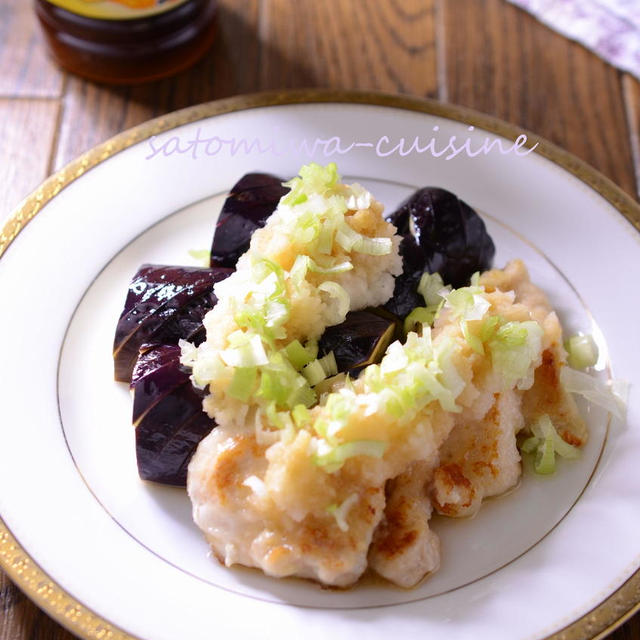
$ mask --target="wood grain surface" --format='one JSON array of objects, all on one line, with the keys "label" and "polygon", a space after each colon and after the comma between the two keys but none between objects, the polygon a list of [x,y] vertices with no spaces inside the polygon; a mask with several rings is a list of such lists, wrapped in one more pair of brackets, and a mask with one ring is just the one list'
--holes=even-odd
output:
[{"label": "wood grain surface", "polygon": [[[139,87],[109,88],[66,75],[46,58],[29,1],[0,0],[0,180],[4,187],[0,202],[0,221],[49,173],[113,134],[155,116],[196,103],[258,90],[303,87],[372,89],[438,98],[490,113],[538,133],[583,158],[637,199],[640,174],[640,83],[606,64],[587,50],[557,34],[503,0],[295,0],[220,0],[218,39],[209,53],[193,68],[173,78]],[[74,637],[42,613],[0,571],[0,640],[69,640]],[[640,613],[610,636],[614,640],[640,639]]]}]

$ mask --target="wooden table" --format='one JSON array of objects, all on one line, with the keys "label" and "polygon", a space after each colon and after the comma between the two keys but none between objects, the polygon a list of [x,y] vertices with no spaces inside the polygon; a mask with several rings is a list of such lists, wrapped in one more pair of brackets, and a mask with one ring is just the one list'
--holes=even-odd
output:
[{"label": "wooden table", "polygon": [[[107,88],[64,74],[46,59],[29,1],[0,0],[0,217],[1,221],[41,180],[85,150],[124,129],[155,116],[196,103],[258,90],[309,87],[373,89],[435,98],[479,109],[538,133],[586,160],[637,199],[640,171],[640,83],[501,0],[222,0],[219,15],[219,36],[212,50],[195,68],[167,81],[131,88]],[[74,637],[38,610],[0,571],[0,640],[68,640]],[[611,635],[612,640],[640,639],[640,613]]]}]

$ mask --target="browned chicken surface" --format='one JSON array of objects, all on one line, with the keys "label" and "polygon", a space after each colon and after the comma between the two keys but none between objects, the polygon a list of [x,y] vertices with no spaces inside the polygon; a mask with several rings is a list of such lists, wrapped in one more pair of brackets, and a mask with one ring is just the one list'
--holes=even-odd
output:
[{"label": "browned chicken surface", "polygon": [[[201,527],[216,556],[227,565],[239,564],[261,568],[267,575],[308,577],[327,585],[346,586],[354,583],[368,567],[401,587],[412,587],[440,565],[440,542],[428,525],[433,510],[454,517],[474,515],[484,499],[506,492],[518,483],[522,470],[515,437],[543,412],[552,417],[565,441],[579,445],[587,439],[586,428],[571,397],[559,386],[559,371],[565,364],[560,323],[543,292],[532,284],[523,263],[515,260],[503,270],[491,270],[480,277],[489,314],[499,316],[505,321],[537,323],[542,328],[529,373],[506,386],[490,358],[474,351],[466,341],[459,322],[446,307],[432,329],[433,346],[455,345],[452,358],[460,384],[456,411],[447,411],[433,402],[401,422],[379,409],[362,376],[345,393],[353,404],[351,412],[339,428],[353,440],[386,441],[384,456],[358,455],[349,458],[336,470],[328,470],[312,462],[320,450],[317,433],[303,428],[285,437],[260,423],[260,413],[250,406],[227,421],[225,412],[214,413],[220,425],[199,446],[189,469],[188,487],[196,523]],[[311,410],[314,421],[322,417],[327,409],[320,404]],[[209,408],[214,407],[215,398],[208,397]]]}]

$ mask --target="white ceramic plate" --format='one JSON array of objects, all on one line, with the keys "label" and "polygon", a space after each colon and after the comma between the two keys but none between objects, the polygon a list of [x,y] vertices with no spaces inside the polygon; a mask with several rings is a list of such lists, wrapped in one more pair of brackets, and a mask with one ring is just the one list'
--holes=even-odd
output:
[{"label": "white ceramic plate", "polygon": [[[10,574],[39,604],[81,636],[139,637],[148,640],[221,637],[248,638],[352,638],[361,631],[369,638],[423,637],[520,639],[543,638],[571,625],[567,632],[593,638],[638,603],[619,590],[618,605],[601,606],[590,622],[585,616],[636,572],[640,563],[640,435],[637,430],[640,414],[640,334],[637,330],[640,235],[611,203],[637,217],[637,207],[597,174],[544,142],[538,149],[588,179],[601,193],[538,152],[524,156],[494,152],[472,158],[462,154],[450,160],[417,153],[380,157],[374,146],[383,135],[390,141],[437,138],[438,146],[454,135],[476,146],[492,131],[516,138],[516,128],[458,109],[405,99],[315,93],[267,96],[202,106],[139,127],[79,160],[24,203],[17,215],[28,219],[45,203],[37,217],[21,231],[0,260],[2,360],[0,444],[0,560]],[[300,580],[274,581],[253,570],[223,568],[207,556],[207,548],[192,520],[185,491],[142,483],[136,473],[128,389],[112,381],[111,344],[129,279],[141,263],[195,264],[187,250],[208,247],[224,194],[243,173],[260,169],[288,177],[308,160],[336,160],[345,179],[363,182],[390,210],[417,187],[429,184],[449,188],[483,214],[497,247],[496,266],[521,256],[558,311],[566,330],[594,333],[601,349],[600,376],[614,375],[632,382],[627,426],[610,421],[605,411],[584,408],[592,435],[580,461],[563,463],[554,477],[538,477],[526,468],[520,487],[509,495],[487,501],[476,518],[469,520],[434,519],[443,547],[441,571],[409,592],[369,580],[346,592],[330,591]],[[311,158],[303,147],[264,151],[270,141],[337,138],[352,150],[328,159],[321,144]],[[231,152],[230,140],[261,140],[263,153]],[[13,218],[0,241],[0,253],[25,220]],[[196,159],[188,142],[197,136],[214,140],[199,145]]]}]

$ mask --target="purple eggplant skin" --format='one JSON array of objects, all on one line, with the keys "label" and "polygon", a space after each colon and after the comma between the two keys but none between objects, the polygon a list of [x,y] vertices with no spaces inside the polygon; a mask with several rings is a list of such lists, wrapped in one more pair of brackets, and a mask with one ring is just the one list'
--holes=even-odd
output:
[{"label": "purple eggplant skin", "polygon": [[410,237],[404,236],[400,243],[399,252],[402,257],[403,271],[395,280],[394,291],[392,296],[385,304],[383,308],[400,318],[405,318],[414,308],[424,306],[424,298],[419,294],[417,289],[422,275],[426,268],[419,249]]},{"label": "purple eggplant skin", "polygon": [[290,190],[282,185],[283,180],[273,175],[262,173],[247,173],[232,188],[223,206],[217,222],[212,244],[210,263],[211,267],[223,267],[234,268],[240,256],[248,250],[251,237],[254,231],[264,226],[268,218],[275,210],[281,198]]},{"label": "purple eggplant skin", "polygon": [[202,410],[202,396],[191,384],[188,371],[179,364],[180,348],[176,345],[144,345],[133,372],[131,386],[133,393],[133,423],[135,427],[137,464],[140,477],[144,480],[180,487],[186,487],[187,469],[189,462],[199,443],[215,426],[215,422]]},{"label": "purple eggplant skin", "polygon": [[318,344],[320,357],[333,351],[339,372],[347,373],[352,377],[356,377],[366,366],[379,362],[390,343],[400,336],[400,324],[399,319],[383,309],[371,308],[347,313],[344,322],[327,328],[321,337]]},{"label": "purple eggplant skin", "polygon": [[218,268],[214,269],[191,267],[143,264],[134,276],[129,286],[125,305],[116,327],[113,349],[115,381],[129,382],[141,346],[146,343],[176,344],[182,338],[198,344],[204,340],[205,334],[202,324],[203,317],[217,302],[213,289],[214,284],[226,278],[232,273],[232,269]]},{"label": "purple eggplant skin", "polygon": [[[453,193],[441,188],[425,187],[415,192],[394,212],[386,219],[396,226],[399,234],[404,237],[399,249],[403,257],[404,273],[396,279],[396,289],[392,300],[398,298],[395,308],[393,302],[387,308],[403,316],[415,306],[421,306],[425,303],[415,290],[423,272],[439,273],[445,284],[450,284],[455,288],[467,285],[473,273],[491,268],[495,250],[494,244],[486,229],[484,222],[475,211]],[[397,308],[405,296],[408,303],[401,309]]]}]

